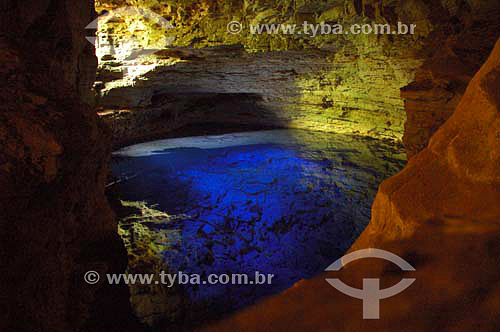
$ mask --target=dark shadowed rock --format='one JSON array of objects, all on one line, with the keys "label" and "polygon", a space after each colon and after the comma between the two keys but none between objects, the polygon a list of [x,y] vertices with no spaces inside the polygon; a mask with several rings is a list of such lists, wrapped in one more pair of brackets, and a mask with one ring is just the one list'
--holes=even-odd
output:
[{"label": "dark shadowed rock", "polygon": [[[85,27],[95,16],[92,0],[72,1],[57,0],[24,2],[2,1],[0,49],[2,90],[0,96],[0,254],[1,258],[0,281],[0,331],[76,331],[95,311],[95,302],[103,302],[105,296],[100,285],[88,286],[82,278],[87,270],[102,272],[122,272],[126,267],[126,253],[117,234],[115,221],[104,194],[104,187],[110,150],[105,132],[89,102],[97,64],[91,45],[85,39]],[[121,298],[115,294],[113,301],[116,309],[127,305],[127,293]]]}]

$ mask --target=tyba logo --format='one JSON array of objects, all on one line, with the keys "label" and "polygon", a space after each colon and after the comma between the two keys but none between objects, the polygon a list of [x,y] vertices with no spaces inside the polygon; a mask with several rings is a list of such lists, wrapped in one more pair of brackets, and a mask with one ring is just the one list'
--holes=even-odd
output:
[{"label": "tyba logo", "polygon": [[[380,289],[380,279],[365,278],[363,281],[363,289],[358,289],[347,285],[338,279],[326,279],[328,283],[346,295],[363,300],[363,319],[380,319],[379,307],[381,299],[385,299],[397,295],[409,287],[416,279],[412,278],[404,278],[397,284],[389,288],[384,289]],[[372,248],[356,251],[342,257],[328,267],[325,271],[339,271],[345,265],[356,260],[366,258],[379,258],[387,260],[397,265],[404,271],[416,271],[410,264],[400,257],[387,251]]]}]

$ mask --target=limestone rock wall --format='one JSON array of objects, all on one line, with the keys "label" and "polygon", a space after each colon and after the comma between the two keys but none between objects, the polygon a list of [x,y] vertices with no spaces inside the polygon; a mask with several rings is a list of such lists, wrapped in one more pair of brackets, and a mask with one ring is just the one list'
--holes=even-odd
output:
[{"label": "limestone rock wall", "polygon": [[[211,120],[224,123],[257,123],[269,126],[298,128],[353,133],[378,137],[395,138],[400,137],[403,124],[402,100],[396,96],[387,96],[386,84],[381,82],[381,86],[358,86],[360,90],[333,85],[343,80],[333,73],[343,71],[347,80],[356,85],[355,68],[345,68],[345,64],[336,64],[333,59],[328,60],[329,53],[320,51],[295,51],[249,54],[243,48],[226,48],[184,50],[180,53],[193,60],[181,62],[171,66],[159,67],[146,74],[132,86],[105,89],[99,102],[105,111],[116,110],[132,110],[130,116],[146,116],[155,112],[164,114],[164,121],[154,124],[165,129],[188,123]],[[211,99],[212,108],[202,102],[186,106],[184,96],[203,100],[209,95],[218,94],[218,99]],[[135,121],[131,121],[134,129],[126,131],[124,135],[134,135],[145,130],[144,123],[137,125]],[[240,96],[239,104],[234,97],[232,107],[223,106],[231,96]],[[374,71],[386,68],[386,63],[381,61],[373,65]],[[372,96],[361,90],[368,89],[381,89],[380,93],[374,92]],[[375,79],[368,71],[369,64],[365,64],[367,71],[359,75],[368,75],[366,80]],[[398,108],[398,112],[392,113],[385,108]],[[357,100],[355,109],[351,97]],[[391,91],[398,93],[398,86]],[[118,126],[111,121],[113,128]]]},{"label": "limestone rock wall", "polygon": [[[237,1],[169,1],[145,0],[121,2],[105,0],[97,2],[98,11],[105,12],[127,5],[149,8],[174,24],[175,29],[161,29],[145,20],[138,25],[134,17],[119,19],[101,26],[99,33],[101,37],[111,40],[112,49],[118,50],[124,36],[133,36],[143,45],[158,48],[165,35],[176,38],[170,46],[175,49],[129,66],[128,70],[135,66],[133,75],[123,68],[123,61],[104,51],[100,56],[99,101],[105,113],[115,115],[105,118],[113,130],[115,140],[122,143],[141,137],[140,132],[152,126],[155,134],[164,133],[190,122],[193,108],[186,110],[184,103],[160,107],[152,104],[147,88],[158,93],[175,90],[191,93],[254,94],[260,96],[258,106],[238,121],[265,123],[269,126],[304,128],[358,134],[381,138],[403,139],[410,157],[426,146],[430,137],[453,112],[473,74],[485,60],[498,36],[498,28],[500,4],[496,1],[388,1],[384,0],[272,1],[257,0]],[[417,24],[416,35],[319,35],[314,38],[295,34],[251,34],[249,24],[301,24],[306,21],[312,23],[343,24],[346,28],[355,23],[388,23],[394,26],[398,21]],[[194,49],[226,46],[239,45],[245,51],[206,52],[202,55]],[[226,27],[229,21],[240,21],[244,27],[241,34],[228,34]],[[143,94],[131,95],[128,87],[138,84],[146,87]],[[223,122],[232,121],[217,113],[195,110]],[[156,68],[147,78],[155,81],[150,86],[142,80],[141,73]],[[176,114],[177,122],[158,118],[158,114]],[[122,36],[114,41],[112,35]]]},{"label": "limestone rock wall", "polygon": [[423,223],[440,221],[465,220],[479,220],[495,222],[500,221],[500,207],[497,203],[500,199],[500,181],[498,169],[500,165],[499,153],[500,127],[499,71],[500,65],[500,41],[486,63],[473,79],[452,116],[436,133],[431,139],[428,147],[414,157],[401,173],[389,179],[382,184],[372,210],[372,221],[365,233],[358,241],[361,245],[374,234],[381,234],[383,229],[383,238],[395,239],[411,235],[417,227]]},{"label": "limestone rock wall", "polygon": [[458,4],[453,8],[454,15],[452,20],[443,23],[433,34],[430,39],[425,62],[418,70],[414,81],[402,89],[401,95],[405,102],[405,107],[407,118],[403,140],[409,157],[412,157],[426,147],[430,138],[451,115],[460,101],[470,80],[487,58],[500,34],[500,4],[496,1],[482,1],[477,3],[473,2]]},{"label": "limestone rock wall", "polygon": [[[102,56],[98,86],[100,93],[99,102],[106,112],[121,109],[142,112],[141,118],[152,112],[151,93],[167,93],[180,92],[189,93],[254,94],[259,96],[258,108],[243,121],[261,121],[265,117],[269,125],[352,133],[384,138],[401,139],[405,120],[404,105],[399,89],[413,81],[415,72],[424,60],[418,53],[425,45],[425,41],[439,22],[433,16],[430,6],[419,0],[412,0],[403,5],[393,1],[333,1],[186,1],[182,2],[128,1],[126,5],[143,6],[163,15],[175,25],[175,29],[159,31],[157,27],[134,29],[126,19],[108,24],[99,30],[101,35],[133,35],[145,43],[155,43],[161,33],[175,37],[171,50],[158,53],[149,59],[143,59],[141,65],[146,72],[148,64],[153,69],[146,75],[120,77],[120,61],[110,54]],[[416,35],[324,35],[313,38],[299,35],[269,34],[254,35],[249,32],[249,24],[279,23],[300,25],[305,21],[312,23],[326,22],[330,24],[340,23],[347,27],[355,23],[388,23],[394,25],[398,20],[418,25]],[[234,20],[242,21],[244,28],[242,34],[229,34],[226,29],[227,23]],[[100,11],[123,7],[124,2],[100,1],[97,7]],[[181,119],[188,112],[166,107],[161,112],[177,113]],[[133,125],[135,116],[130,112],[122,112],[122,116],[131,115],[122,121]],[[144,87],[143,92],[130,95],[131,86]],[[124,130],[116,135],[117,140],[123,140]],[[445,17],[449,18],[451,14],[443,9]],[[240,46],[238,50],[227,45]]]},{"label": "limestone rock wall", "polygon": [[0,331],[77,331],[92,314],[92,303],[103,299],[100,285],[91,286],[84,283],[83,275],[87,270],[106,271],[124,271],[126,267],[126,253],[116,232],[116,225],[104,193],[110,147],[106,142],[107,138],[92,106],[87,103],[92,100],[91,87],[94,81],[97,62],[91,46],[85,39],[85,27],[95,16],[92,0],[75,1],[56,0],[26,2],[2,1],[0,47],[2,89],[0,93],[0,262]]}]

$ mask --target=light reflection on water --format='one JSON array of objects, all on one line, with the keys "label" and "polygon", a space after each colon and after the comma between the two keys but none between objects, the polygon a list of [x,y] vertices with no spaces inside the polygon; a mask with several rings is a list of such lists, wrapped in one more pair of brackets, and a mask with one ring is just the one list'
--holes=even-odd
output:
[{"label": "light reflection on water", "polygon": [[[210,318],[245,306],[264,296],[276,293],[289,287],[299,280],[319,273],[345,252],[369,222],[371,205],[380,182],[400,170],[404,163],[400,149],[391,143],[333,134],[296,130],[267,131],[198,138],[188,138],[153,142],[126,148],[116,153],[113,162],[113,175],[122,181],[112,186],[112,195],[126,201],[144,201],[171,215],[186,215],[162,228],[166,231],[177,230],[180,239],[160,254],[171,272],[197,273],[206,278],[209,274],[224,274],[243,273],[253,276],[256,272],[275,275],[272,285],[232,285],[190,286],[182,287],[183,300],[191,309],[199,305],[200,312],[210,312]],[[208,319],[198,317],[194,309],[190,319]]]}]

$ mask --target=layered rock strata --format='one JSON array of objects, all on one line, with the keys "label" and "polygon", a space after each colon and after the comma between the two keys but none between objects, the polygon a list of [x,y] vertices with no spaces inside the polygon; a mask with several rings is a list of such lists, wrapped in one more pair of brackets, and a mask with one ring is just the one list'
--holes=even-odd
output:
[{"label": "layered rock strata", "polygon": [[[345,1],[281,2],[251,1],[240,2],[208,1],[159,2],[146,0],[133,2],[99,1],[96,7],[103,13],[128,5],[148,8],[175,25],[175,29],[160,29],[143,18],[138,25],[135,15],[111,21],[101,26],[99,34],[108,44],[99,51],[101,65],[98,86],[105,121],[113,128],[115,140],[121,144],[147,137],[142,133],[151,129],[156,137],[193,120],[189,113],[198,112],[209,116],[215,110],[198,105],[188,105],[183,101],[169,103],[160,107],[153,102],[150,93],[137,93],[130,98],[130,87],[138,83],[160,95],[180,82],[205,81],[209,84],[198,86],[195,99],[203,99],[203,95],[215,90],[220,94],[254,94],[258,103],[249,110],[247,100],[231,105],[233,111],[226,110],[214,116],[220,122],[231,122],[240,107],[247,116],[236,120],[274,127],[292,127],[349,133],[400,140],[402,136],[410,158],[426,146],[430,137],[451,115],[472,76],[487,57],[498,35],[500,4],[496,1],[447,1],[428,3],[418,0],[402,3],[390,1]],[[296,24],[300,30],[304,22],[312,23],[343,24],[346,28],[353,24],[390,24],[395,28],[398,21],[417,25],[416,35],[318,35],[314,37],[296,34],[251,34],[249,26],[257,24]],[[152,48],[160,48],[164,35],[175,38],[169,50],[158,56],[124,64],[129,37],[134,36],[135,47],[148,45]],[[229,34],[225,28],[230,21],[240,21],[244,28],[240,34]],[[222,52],[210,49],[203,52],[192,49],[224,46],[239,45],[246,51],[226,50]],[[160,67],[144,78],[140,75],[156,67]],[[154,83],[143,82],[153,77]],[[173,122],[170,114],[177,114]],[[296,53],[305,49],[312,52]]]},{"label": "layered rock strata", "polygon": [[[150,27],[145,23],[139,28],[133,27],[131,17],[103,24],[99,31],[100,37],[108,41],[107,52],[102,53],[98,80],[99,102],[106,120],[114,129],[115,141],[134,139],[139,135],[136,128],[153,125],[157,131],[167,132],[173,126],[192,121],[189,113],[200,112],[211,117],[210,111],[203,111],[206,107],[189,106],[186,110],[184,102],[156,105],[153,96],[166,94],[174,101],[182,93],[195,94],[196,99],[207,93],[217,93],[222,100],[227,99],[223,95],[252,95],[254,107],[249,110],[246,96],[241,105],[233,104],[231,110],[222,110],[213,116],[221,122],[230,121],[258,122],[275,127],[289,127],[359,134],[380,138],[401,139],[405,120],[404,105],[399,89],[413,81],[415,71],[424,60],[416,53],[424,47],[426,39],[435,27],[429,16],[429,8],[423,2],[416,0],[407,5],[389,1],[324,1],[302,2],[282,1],[278,2],[256,1],[234,2],[212,1],[162,2],[151,1],[127,2],[127,5],[143,6],[163,16],[175,25],[175,29],[161,29]],[[340,35],[326,34],[313,37],[296,34],[251,34],[249,24],[296,24],[299,30],[304,22],[313,23],[342,24],[348,29],[352,24],[390,24],[394,29],[399,21],[417,24],[417,33],[413,35]],[[176,38],[169,49],[127,64],[123,61],[123,39],[134,36],[135,40],[156,47],[162,33]],[[96,7],[102,11],[111,11],[125,5],[121,2],[103,1]],[[227,33],[227,24],[234,20],[243,22],[244,30],[239,34]],[[173,113],[177,122],[170,120]],[[162,120],[159,114],[166,114]]]},{"label": "layered rock strata", "polygon": [[[344,72],[349,77],[343,80],[357,80],[360,76],[345,68],[347,62],[336,62],[328,51],[296,51],[248,54],[243,48],[231,47],[206,49],[179,49],[176,54],[189,59],[170,66],[161,66],[137,80],[133,86],[105,88],[99,101],[103,117],[111,126],[119,141],[136,138],[149,133],[165,132],[188,124],[206,122],[257,124],[265,126],[344,132],[395,138],[400,137],[404,119],[395,113],[391,114],[386,108],[397,108],[402,115],[402,101],[396,96],[387,96],[387,84],[382,82],[380,86],[341,87],[341,78],[332,73]],[[374,62],[373,71],[385,69],[385,61]],[[364,89],[379,90],[369,97]],[[376,79],[366,71],[367,80]],[[356,98],[358,107],[354,108],[352,98]],[[320,72],[322,83],[317,80]],[[398,92],[398,86],[391,90]],[[360,104],[367,108],[360,110]]]}]

